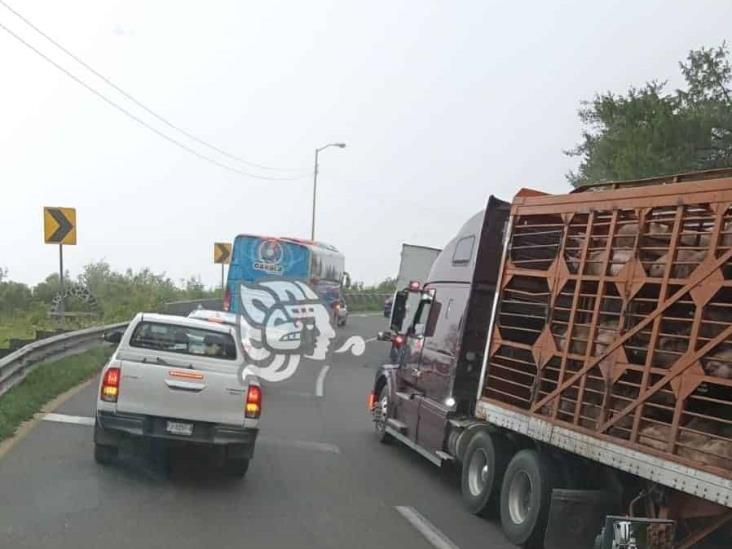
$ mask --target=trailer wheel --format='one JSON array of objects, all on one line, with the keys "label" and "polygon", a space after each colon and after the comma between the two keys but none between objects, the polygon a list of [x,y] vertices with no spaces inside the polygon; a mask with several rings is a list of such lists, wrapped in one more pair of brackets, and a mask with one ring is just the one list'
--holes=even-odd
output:
[{"label": "trailer wheel", "polygon": [[379,393],[378,399],[374,406],[373,413],[373,418],[376,436],[378,441],[385,444],[390,442],[393,438],[390,434],[386,432],[386,421],[389,417],[391,409],[391,403],[389,397],[388,385],[384,384]]},{"label": "trailer wheel", "polygon": [[507,440],[499,435],[482,430],[472,436],[466,450],[462,465],[461,480],[461,490],[463,503],[470,512],[477,515],[486,516],[495,511],[498,504],[500,483],[510,458],[512,449]]},{"label": "trailer wheel", "polygon": [[505,534],[512,543],[525,547],[540,547],[543,542],[551,500],[551,496],[556,477],[555,466],[549,457],[531,449],[526,449],[517,453],[510,462],[504,476],[501,490],[500,503],[501,524]]}]

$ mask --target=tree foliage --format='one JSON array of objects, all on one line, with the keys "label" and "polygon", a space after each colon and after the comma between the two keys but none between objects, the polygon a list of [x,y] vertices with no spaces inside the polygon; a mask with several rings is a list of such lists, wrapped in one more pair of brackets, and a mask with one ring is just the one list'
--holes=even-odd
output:
[{"label": "tree foliage", "polygon": [[[101,261],[86,265],[82,273],[75,281],[89,288],[101,309],[100,313],[104,320],[112,321],[129,319],[139,311],[158,311],[162,304],[170,301],[216,297],[220,296],[220,289],[206,289],[200,279],[192,277],[177,284],[163,273],[157,274],[146,268],[138,271],[128,269],[124,273],[113,271],[108,263]],[[25,317],[29,322],[36,324],[44,317],[60,288],[59,274],[55,273],[33,287],[21,283],[8,280],[6,271],[2,271],[0,282],[0,316],[7,318],[16,318]],[[88,305],[78,300],[68,300],[66,304],[69,311],[89,311]]]},{"label": "tree foliage", "polygon": [[396,287],[396,278],[387,277],[386,279],[376,284],[368,286],[363,282],[359,281],[354,281],[349,289],[350,292],[357,293],[372,293],[381,294],[394,292]]},{"label": "tree foliage", "polygon": [[624,95],[605,92],[582,104],[578,116],[585,127],[580,144],[565,154],[581,158],[578,169],[568,174],[567,179],[575,186],[597,183],[605,181],[633,179],[651,176],[732,166],[732,73],[727,45],[723,44],[717,48],[693,50],[679,65],[686,84],[685,88],[666,93],[666,82],[651,81],[639,88],[633,87]]}]

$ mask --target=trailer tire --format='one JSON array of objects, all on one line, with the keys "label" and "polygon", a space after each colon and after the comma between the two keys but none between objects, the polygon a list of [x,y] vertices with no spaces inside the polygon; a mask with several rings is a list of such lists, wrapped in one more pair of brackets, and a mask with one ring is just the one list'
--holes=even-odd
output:
[{"label": "trailer tire", "polygon": [[501,480],[511,457],[512,449],[508,441],[498,434],[492,434],[485,430],[480,430],[470,438],[463,460],[461,475],[461,491],[463,504],[471,513],[482,516],[487,516],[495,513],[499,499],[499,491]]},{"label": "trailer tire", "polygon": [[390,443],[394,438],[386,431],[386,421],[389,417],[391,410],[391,403],[389,397],[389,389],[388,384],[385,383],[382,387],[378,395],[378,399],[374,407],[373,416],[375,432],[378,441],[384,444]]},{"label": "trailer tire", "polygon": [[503,478],[500,500],[500,513],[502,528],[509,541],[523,547],[542,547],[551,501],[552,491],[556,482],[556,468],[550,457],[533,449],[526,449],[517,453],[510,462]]}]

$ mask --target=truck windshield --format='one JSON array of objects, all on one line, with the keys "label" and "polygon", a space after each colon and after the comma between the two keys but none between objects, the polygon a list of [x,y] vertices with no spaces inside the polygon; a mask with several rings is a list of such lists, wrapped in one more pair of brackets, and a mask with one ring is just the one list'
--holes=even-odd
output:
[{"label": "truck windshield", "polygon": [[189,355],[203,356],[220,359],[231,360],[236,359],[236,348],[234,340],[230,334],[179,325],[148,322],[141,322],[136,328],[130,340],[130,346]]}]

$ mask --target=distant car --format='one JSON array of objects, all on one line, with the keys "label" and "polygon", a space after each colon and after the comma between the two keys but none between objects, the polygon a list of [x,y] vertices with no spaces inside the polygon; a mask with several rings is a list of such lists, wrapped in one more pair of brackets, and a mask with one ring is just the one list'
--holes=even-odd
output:
[{"label": "distant car", "polygon": [[99,464],[109,464],[126,440],[159,439],[170,445],[186,445],[207,446],[217,449],[229,474],[244,477],[254,450],[262,404],[262,390],[257,380],[240,381],[239,373],[244,364],[244,357],[234,329],[226,324],[175,316],[141,313],[134,318],[123,335],[119,332],[109,334],[107,340],[120,345],[102,372],[96,406],[96,420],[94,434],[94,457]]},{"label": "distant car", "polygon": [[383,308],[384,317],[388,318],[390,317],[393,304],[393,296],[389,296],[384,302],[384,310]]}]

